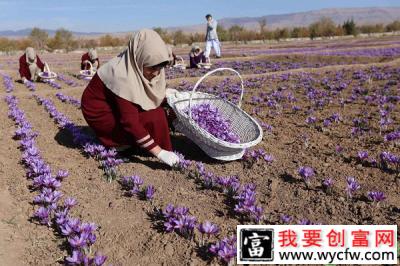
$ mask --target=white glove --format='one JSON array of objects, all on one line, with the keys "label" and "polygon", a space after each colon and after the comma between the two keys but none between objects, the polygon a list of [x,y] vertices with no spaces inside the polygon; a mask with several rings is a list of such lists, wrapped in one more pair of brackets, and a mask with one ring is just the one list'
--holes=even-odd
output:
[{"label": "white glove", "polygon": [[176,94],[174,93],[178,93],[178,90],[170,88],[166,88],[166,95],[167,97]]},{"label": "white glove", "polygon": [[22,79],[23,84],[26,84],[27,82],[27,80],[24,76]]},{"label": "white glove", "polygon": [[163,162],[171,167],[179,162],[179,157],[174,153],[169,151],[163,150],[161,150],[157,156],[157,158]]}]

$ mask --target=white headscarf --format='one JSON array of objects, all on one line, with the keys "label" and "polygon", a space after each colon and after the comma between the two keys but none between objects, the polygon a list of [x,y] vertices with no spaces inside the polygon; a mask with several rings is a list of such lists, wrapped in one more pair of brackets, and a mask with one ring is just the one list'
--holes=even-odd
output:
[{"label": "white headscarf", "polygon": [[149,81],[143,76],[143,66],[147,67],[154,66],[167,61],[171,61],[171,55],[166,45],[159,35],[155,31],[147,29],[143,29],[133,35],[130,40],[127,49],[118,56],[112,59],[102,66],[97,72],[100,78],[106,86],[109,89],[115,94],[131,102],[139,105],[145,110],[150,110],[159,107],[165,97],[166,85],[164,68],[158,76]]},{"label": "white headscarf", "polygon": [[88,53],[89,55],[90,60],[92,61],[97,59],[98,58],[97,51],[94,49],[89,49]]},{"label": "white headscarf", "polygon": [[31,76],[31,80],[36,80],[37,76],[37,75],[40,70],[37,65],[37,58],[35,50],[31,47],[27,47],[25,53],[26,57],[26,61],[28,65]]},{"label": "white headscarf", "polygon": [[[192,45],[191,54],[192,57],[195,56],[199,55],[201,53],[201,49],[200,46],[196,45],[194,45],[193,47]],[[199,53],[196,53],[196,50],[199,50]]]},{"label": "white headscarf", "polygon": [[34,49],[35,48],[29,47],[27,47],[25,53],[26,57],[26,61],[30,66],[30,64],[34,64],[35,62],[35,65],[37,60],[36,57],[36,53]]}]

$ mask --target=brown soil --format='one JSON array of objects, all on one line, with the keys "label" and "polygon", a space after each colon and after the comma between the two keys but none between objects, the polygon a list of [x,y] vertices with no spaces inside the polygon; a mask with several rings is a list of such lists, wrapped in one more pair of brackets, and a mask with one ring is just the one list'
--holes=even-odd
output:
[{"label": "brown soil", "polygon": [[[207,169],[219,175],[239,175],[241,183],[254,182],[257,186],[258,200],[265,210],[265,224],[280,224],[280,214],[292,215],[295,222],[304,218],[325,224],[400,224],[400,188],[395,182],[395,175],[377,168],[365,167],[351,159],[361,150],[367,150],[375,156],[383,150],[390,150],[398,155],[398,149],[372,139],[354,139],[350,137],[351,119],[364,108],[362,103],[357,102],[341,108],[334,104],[317,113],[320,118],[338,112],[345,117],[344,121],[323,132],[304,125],[306,115],[302,112],[295,114],[289,112],[273,117],[267,115],[266,108],[258,115],[259,119],[273,126],[273,130],[258,146],[274,156],[275,160],[271,165],[261,164],[245,170],[241,161],[221,163],[209,159],[187,139],[179,135],[172,135],[174,147],[189,159],[203,161]],[[149,202],[125,196],[120,184],[115,181],[111,183],[106,182],[97,162],[82,155],[79,149],[71,145],[71,136],[55,125],[42,106],[38,105],[24,86],[16,83],[13,94],[18,97],[20,108],[24,110],[34,129],[39,132],[37,143],[42,155],[55,172],[59,169],[69,170],[70,176],[63,181],[62,192],[77,199],[80,204],[73,209],[73,214],[86,221],[94,222],[99,225],[98,236],[94,249],[108,256],[107,264],[120,265],[193,265],[218,264],[217,260],[210,260],[199,251],[195,242],[183,238],[174,233],[163,233],[158,227],[153,215],[153,207],[164,207],[169,203],[184,205],[201,221],[209,220],[221,226],[221,237],[235,233],[235,226],[241,223],[237,216],[232,214],[232,209],[225,201],[226,197],[220,191],[203,189],[184,174],[166,168],[153,158],[139,155],[129,162],[123,164],[119,169],[123,175],[140,175],[146,183],[156,187],[155,199],[152,206]],[[7,117],[7,107],[3,100],[4,92],[2,87],[0,109],[0,174],[0,260],[2,265],[54,265],[63,260],[67,253],[61,246],[63,242],[48,228],[30,221],[34,208],[32,200],[36,193],[29,190],[24,168],[19,163],[21,154],[16,141],[12,140],[14,125]],[[36,94],[53,100],[57,108],[78,125],[87,127],[79,109],[61,102],[54,96],[57,91],[80,99],[85,83],[81,82],[82,86],[74,88],[64,85],[61,90],[55,90],[44,84],[38,84]],[[267,92],[284,85],[293,91],[298,79],[294,77],[286,81],[270,80],[260,87],[246,94],[244,109],[251,113],[250,97],[262,91]],[[354,176],[361,183],[361,190],[352,202],[345,199],[345,176]],[[317,174],[308,190],[297,175],[297,168],[305,165],[313,167]],[[384,191],[388,199],[378,208],[363,197],[370,190]],[[332,194],[326,194],[321,187],[321,181],[329,176],[336,182]],[[312,70],[316,78],[332,77],[335,73],[325,74],[327,68]],[[296,91],[295,95],[299,100],[298,105],[305,109],[309,108],[309,103],[302,94]],[[335,155],[334,148],[339,144],[346,148],[344,158]],[[400,126],[400,109],[396,106],[393,119],[396,127]],[[215,84],[225,77],[217,77],[211,81]],[[375,81],[373,85],[380,86],[387,81]],[[16,78],[15,70],[5,69]],[[307,147],[304,143],[302,135],[308,137]],[[400,64],[396,61],[391,66],[399,68]],[[359,69],[358,65],[344,68]],[[168,82],[177,85],[178,80]],[[343,69],[339,66],[332,70]],[[396,82],[400,83],[399,75]]]}]

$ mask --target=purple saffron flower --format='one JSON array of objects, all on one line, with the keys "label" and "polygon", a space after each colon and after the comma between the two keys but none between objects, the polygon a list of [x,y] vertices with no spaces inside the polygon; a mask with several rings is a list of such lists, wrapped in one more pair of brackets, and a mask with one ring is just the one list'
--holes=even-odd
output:
[{"label": "purple saffron flower", "polygon": [[331,190],[332,186],[333,188],[333,180],[332,178],[328,178],[324,180],[323,180],[322,184],[324,188],[328,191]]},{"label": "purple saffron flower", "polygon": [[66,199],[65,198],[64,205],[66,209],[70,209],[75,206],[76,206],[77,202],[75,198],[72,198],[70,197]]},{"label": "purple saffron flower", "polygon": [[72,256],[66,258],[66,260],[67,264],[74,265],[80,265],[82,263],[83,255],[80,251],[76,250],[73,250],[72,252]]},{"label": "purple saffron flower", "polygon": [[107,259],[107,256],[102,255],[97,253],[95,253],[94,262],[94,263],[96,266],[100,266],[104,264]]},{"label": "purple saffron flower", "polygon": [[217,256],[223,261],[229,265],[232,261],[232,260],[236,255],[236,236],[230,236],[232,237],[222,239],[221,241],[217,242],[210,247],[209,250],[211,253]]},{"label": "purple saffron flower", "polygon": [[311,116],[310,116],[306,118],[306,123],[310,125],[313,124],[315,124],[317,120],[315,117]]},{"label": "purple saffron flower", "polygon": [[385,200],[386,198],[385,194],[383,192],[377,191],[371,191],[367,193],[368,197],[370,200],[378,203]]},{"label": "purple saffron flower", "polygon": [[358,159],[361,161],[363,161],[367,159],[368,157],[368,152],[366,151],[361,151],[359,152],[358,153]]},{"label": "purple saffron flower", "polygon": [[282,214],[280,217],[281,221],[288,224],[289,223],[293,220],[293,217],[292,217],[288,215]]},{"label": "purple saffron flower", "polygon": [[50,213],[48,209],[44,207],[40,207],[34,214],[34,217],[38,219],[41,224],[50,226]]},{"label": "purple saffron flower", "polygon": [[301,219],[298,221],[299,226],[300,225],[312,225],[313,223],[309,220],[305,218]]},{"label": "purple saffron flower", "polygon": [[352,198],[352,197],[354,193],[355,192],[360,189],[360,185],[359,184],[355,179],[354,177],[347,177],[346,179],[347,183],[347,187],[346,190],[348,197],[348,198]]},{"label": "purple saffron flower", "polygon": [[155,191],[154,186],[150,185],[146,187],[145,192],[145,196],[147,200],[152,200],[154,196]]},{"label": "purple saffron flower", "polygon": [[298,171],[299,175],[302,177],[306,184],[308,186],[310,183],[311,178],[315,175],[314,170],[310,167],[306,166],[304,167],[300,167]]},{"label": "purple saffron flower", "polygon": [[203,223],[198,225],[198,227],[197,227],[200,232],[200,233],[205,234],[208,236],[215,235],[219,233],[219,229],[217,225],[212,223],[208,221],[206,221]]},{"label": "purple saffron flower", "polygon": [[68,238],[68,241],[69,243],[73,249],[77,249],[86,247],[87,243],[87,236],[83,234],[80,236],[75,236]]},{"label": "purple saffron flower", "polygon": [[340,154],[341,153],[342,153],[344,149],[342,149],[344,148],[339,145],[338,144],[335,148],[336,153]]},{"label": "purple saffron flower", "polygon": [[67,170],[60,170],[57,172],[56,179],[62,181],[64,178],[68,177],[69,173]]}]

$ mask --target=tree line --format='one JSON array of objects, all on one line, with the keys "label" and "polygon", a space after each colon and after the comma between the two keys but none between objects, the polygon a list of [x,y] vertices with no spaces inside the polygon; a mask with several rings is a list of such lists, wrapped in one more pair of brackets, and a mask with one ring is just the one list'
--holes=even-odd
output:
[{"label": "tree line", "polygon": [[[334,23],[332,19],[324,17],[306,27],[277,28],[269,31],[267,22],[264,18],[258,22],[259,29],[255,30],[250,30],[238,25],[234,25],[228,28],[219,25],[217,29],[220,41],[234,41],[269,40],[278,40],[290,38],[310,38],[340,36],[352,35],[356,36],[361,33],[367,34],[400,31],[400,21],[396,20],[389,24],[357,25],[352,18],[339,25]],[[23,50],[29,46],[42,50],[53,51],[57,49],[63,49],[68,52],[79,48],[102,47],[114,47],[126,45],[129,38],[128,35],[121,37],[116,37],[109,34],[104,35],[99,38],[76,38],[71,31],[62,28],[56,31],[54,37],[49,37],[47,32],[38,28],[33,28],[29,36],[21,39],[16,39],[0,38],[0,51],[10,52],[16,50]],[[205,33],[185,33],[180,30],[171,32],[159,27],[154,28],[167,43],[175,45],[182,44],[191,44],[197,42],[203,42],[205,38]]]}]

